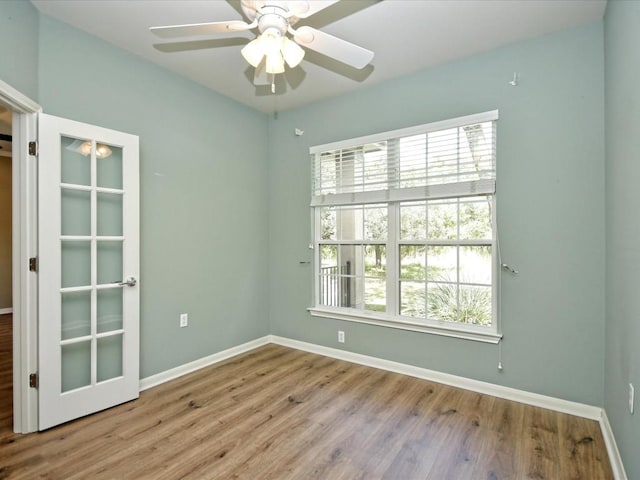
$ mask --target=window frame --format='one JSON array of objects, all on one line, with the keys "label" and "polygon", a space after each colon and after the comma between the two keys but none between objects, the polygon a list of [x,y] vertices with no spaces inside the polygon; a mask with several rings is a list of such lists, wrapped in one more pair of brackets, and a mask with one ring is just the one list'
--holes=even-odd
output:
[{"label": "window frame", "polygon": [[[491,203],[491,216],[492,236],[491,240],[450,240],[443,243],[458,247],[466,245],[485,245],[491,248],[492,278],[491,287],[492,321],[490,326],[484,326],[429,319],[425,312],[425,319],[401,315],[400,310],[400,287],[402,279],[400,273],[400,245],[437,245],[443,242],[431,240],[409,240],[400,238],[400,206],[410,200],[403,198],[402,189],[397,189],[395,197],[383,202],[372,200],[346,204],[341,206],[365,207],[369,204],[385,204],[387,208],[388,229],[386,241],[369,239],[355,240],[322,240],[321,213],[323,207],[331,206],[340,207],[340,202],[329,205],[319,204],[312,199],[311,214],[312,221],[313,275],[313,306],[307,309],[312,316],[330,318],[464,339],[496,344],[501,340],[499,311],[500,273],[497,234],[496,193],[484,193],[476,195],[450,193],[438,198],[454,198],[461,199],[480,196],[486,196]],[[386,268],[386,312],[378,312],[357,308],[320,305],[321,245],[349,245],[364,245],[385,244]],[[377,141],[387,140],[490,121],[498,121],[498,110],[477,114],[358,138],[309,148],[313,163],[322,152],[353,147]],[[412,197],[411,201],[424,201],[435,200],[426,194],[423,198]],[[441,188],[438,184],[424,189],[426,191]],[[368,193],[359,195],[366,199]],[[456,284],[460,285],[459,277]]]}]

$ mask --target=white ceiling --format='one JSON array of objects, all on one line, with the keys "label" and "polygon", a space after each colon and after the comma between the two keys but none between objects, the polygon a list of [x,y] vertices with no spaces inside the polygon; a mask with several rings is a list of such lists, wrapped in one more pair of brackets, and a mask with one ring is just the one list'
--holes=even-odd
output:
[{"label": "white ceiling", "polygon": [[187,38],[183,41],[162,41],[148,31],[151,26],[196,23],[242,19],[240,0],[32,0],[33,4],[43,13],[98,36],[106,41],[151,61],[218,92],[264,112],[280,111],[294,108],[427,68],[469,56],[520,40],[537,36],[601,19],[604,14],[607,0],[344,0],[298,23],[296,27],[306,24],[376,52],[372,63],[363,70],[357,70],[308,50],[302,65],[282,75],[278,75],[276,95],[271,94],[269,86],[256,87],[252,84],[253,70],[240,55],[240,50],[255,34],[246,32]]}]

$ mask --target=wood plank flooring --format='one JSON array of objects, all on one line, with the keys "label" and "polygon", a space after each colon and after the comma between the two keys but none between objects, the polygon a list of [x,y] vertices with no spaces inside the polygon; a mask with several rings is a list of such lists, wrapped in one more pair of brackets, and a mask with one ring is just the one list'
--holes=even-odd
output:
[{"label": "wood plank flooring", "polygon": [[6,317],[0,317],[1,416],[0,421],[0,479],[304,479],[474,480],[479,479],[573,479],[596,480],[613,478],[604,443],[596,422],[396,374],[273,345],[269,345],[141,393],[140,399],[41,433],[20,436],[11,432],[10,358],[7,346]]}]

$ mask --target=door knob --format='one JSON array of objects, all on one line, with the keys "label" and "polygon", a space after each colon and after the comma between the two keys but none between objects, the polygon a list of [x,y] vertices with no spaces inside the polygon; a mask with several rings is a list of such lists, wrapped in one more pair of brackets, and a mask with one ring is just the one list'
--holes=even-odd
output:
[{"label": "door knob", "polygon": [[137,283],[137,279],[136,281],[135,277],[128,277],[127,279],[123,281],[117,282],[119,286],[126,286],[124,285],[131,287],[135,286]]}]

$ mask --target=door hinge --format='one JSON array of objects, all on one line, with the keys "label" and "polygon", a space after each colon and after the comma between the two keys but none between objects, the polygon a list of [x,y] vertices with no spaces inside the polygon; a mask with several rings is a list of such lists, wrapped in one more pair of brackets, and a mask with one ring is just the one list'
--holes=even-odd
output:
[{"label": "door hinge", "polygon": [[29,271],[36,272],[37,272],[38,266],[37,257],[30,257],[29,260]]},{"label": "door hinge", "polygon": [[28,151],[29,155],[34,156],[36,156],[38,153],[38,145],[36,141],[30,141],[28,144]]},{"label": "door hinge", "polygon": [[36,390],[39,386],[39,381],[38,374],[36,373],[31,373],[29,376],[29,387],[32,388],[36,388]]}]

